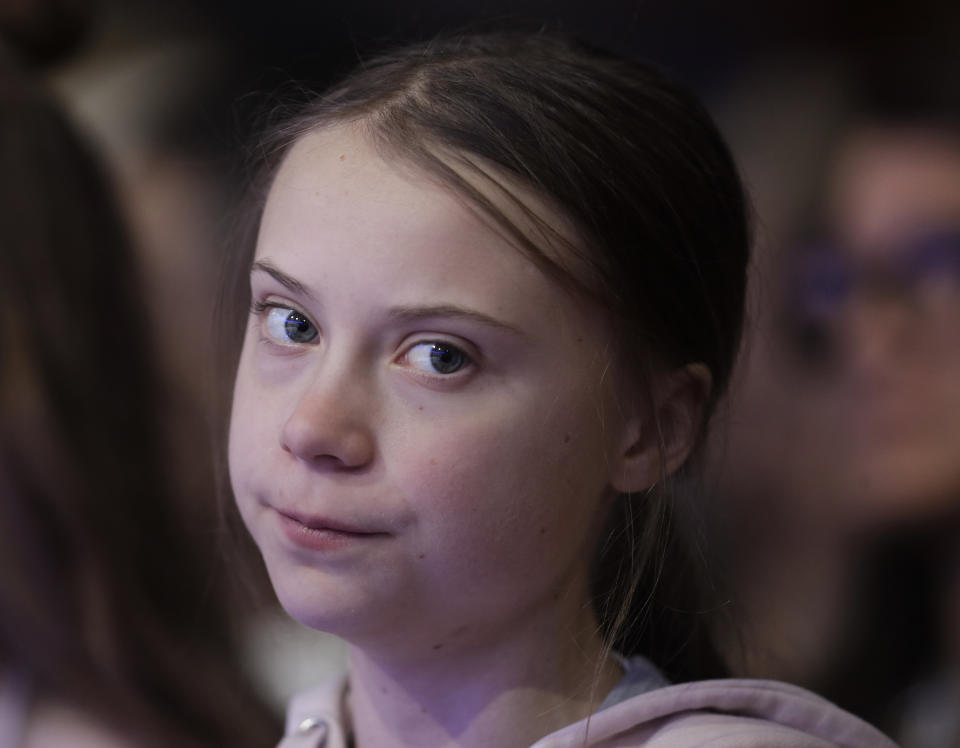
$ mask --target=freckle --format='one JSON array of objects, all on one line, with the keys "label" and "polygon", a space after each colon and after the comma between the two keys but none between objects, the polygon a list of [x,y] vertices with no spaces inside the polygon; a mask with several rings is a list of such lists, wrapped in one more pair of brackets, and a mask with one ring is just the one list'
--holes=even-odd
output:
[{"label": "freckle", "polygon": [[433,650],[438,650],[442,648],[444,644],[440,643],[438,644],[433,645]]},{"label": "freckle", "polygon": [[418,406],[418,410],[421,411],[425,410],[423,409],[425,408],[421,405],[422,406]]},{"label": "freckle", "polygon": [[423,559],[425,558],[425,554],[420,553],[418,557],[419,559]]},{"label": "freckle", "polygon": [[432,458],[429,460],[429,464],[432,465],[436,465],[437,463],[436,459]]},{"label": "freckle", "polygon": [[339,157],[339,160],[342,161],[345,159],[345,155],[343,154],[342,153]]},{"label": "freckle", "polygon": [[541,527],[539,531],[539,533],[541,536],[546,534],[546,529],[545,527]]},{"label": "freckle", "polygon": [[583,338],[581,337],[577,337],[576,340],[577,343],[581,343],[583,342]]},{"label": "freckle", "polygon": [[571,435],[569,434],[565,434],[564,439],[564,443],[569,443],[571,439]]},{"label": "freckle", "polygon": [[561,596],[559,592],[554,592],[552,598],[554,602],[559,601]]}]

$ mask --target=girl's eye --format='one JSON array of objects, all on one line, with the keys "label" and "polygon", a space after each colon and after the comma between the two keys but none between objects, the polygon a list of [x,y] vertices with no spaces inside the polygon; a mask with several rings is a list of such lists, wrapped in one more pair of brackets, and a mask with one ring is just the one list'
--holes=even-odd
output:
[{"label": "girl's eye", "polygon": [[276,341],[283,343],[292,343],[303,344],[312,342],[318,336],[318,331],[314,324],[302,313],[294,309],[277,306],[266,307],[265,324],[267,334]]},{"label": "girl's eye", "polygon": [[450,375],[466,367],[472,362],[468,355],[451,344],[439,342],[423,342],[412,346],[406,355],[407,361],[416,368],[426,373],[433,374]]}]

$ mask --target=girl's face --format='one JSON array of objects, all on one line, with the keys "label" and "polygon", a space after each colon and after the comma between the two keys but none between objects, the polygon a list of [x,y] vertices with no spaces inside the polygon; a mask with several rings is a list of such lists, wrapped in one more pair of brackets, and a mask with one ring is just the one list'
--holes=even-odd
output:
[{"label": "girl's face", "polygon": [[614,357],[603,315],[566,293],[448,190],[382,159],[359,133],[342,128],[305,135],[290,152],[273,185],[266,204],[251,277],[253,303],[235,387],[229,454],[232,484],[243,519],[260,548],[281,603],[298,621],[357,642],[386,642],[397,636],[434,648],[489,635],[571,599],[584,609],[588,564],[611,491],[609,485],[624,432],[608,370]]}]

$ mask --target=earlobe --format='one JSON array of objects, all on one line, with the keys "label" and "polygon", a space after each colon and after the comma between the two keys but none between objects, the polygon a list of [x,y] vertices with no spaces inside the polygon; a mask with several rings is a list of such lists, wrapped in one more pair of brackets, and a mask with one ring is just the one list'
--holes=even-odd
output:
[{"label": "earlobe", "polygon": [[625,425],[623,442],[611,475],[611,482],[614,489],[622,493],[635,493],[643,491],[677,470],[687,459],[695,446],[700,433],[704,409],[712,387],[712,378],[709,370],[703,363],[693,363],[662,376],[655,383],[646,408],[637,408]]}]

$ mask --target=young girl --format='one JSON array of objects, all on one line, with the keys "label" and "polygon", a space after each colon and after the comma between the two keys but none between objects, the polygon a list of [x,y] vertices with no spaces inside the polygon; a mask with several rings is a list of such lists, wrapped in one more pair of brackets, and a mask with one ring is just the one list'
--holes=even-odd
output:
[{"label": "young girl", "polygon": [[670,685],[662,673],[687,681],[719,670],[696,613],[707,598],[691,579],[668,482],[694,454],[707,416],[726,383],[739,340],[748,242],[744,197],[729,154],[704,111],[689,95],[654,70],[545,36],[464,37],[406,49],[368,64],[278,130],[249,268],[250,313],[235,385],[229,447],[231,482],[241,515],[261,550],[280,602],[298,622],[341,636],[349,645],[349,674],[294,701],[283,746],[517,746],[646,745],[889,746],[875,730],[806,692],[775,683],[718,680]]}]

